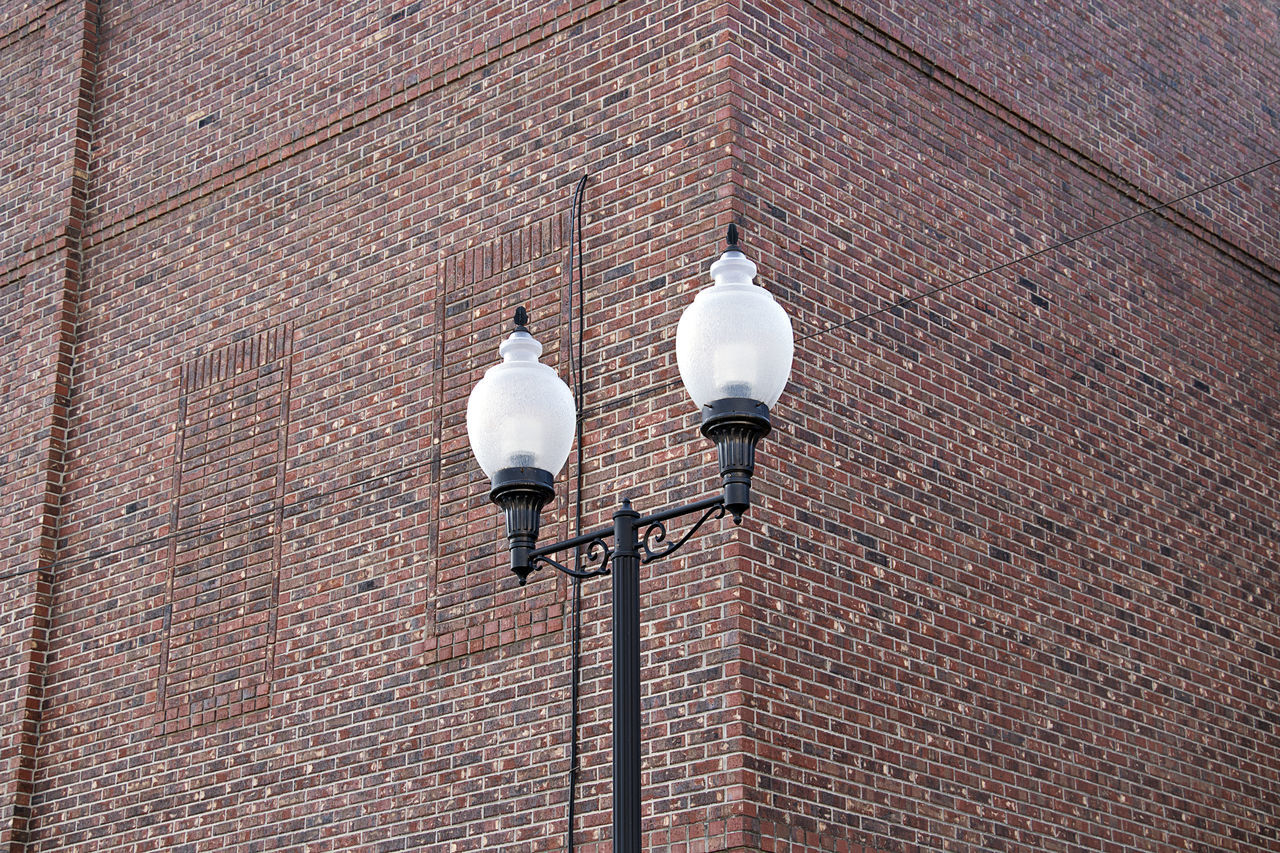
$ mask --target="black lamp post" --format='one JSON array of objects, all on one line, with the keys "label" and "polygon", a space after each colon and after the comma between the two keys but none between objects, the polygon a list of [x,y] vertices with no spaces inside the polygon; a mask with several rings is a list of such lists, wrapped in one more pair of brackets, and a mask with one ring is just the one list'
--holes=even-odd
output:
[{"label": "black lamp post", "polygon": [[[682,380],[702,415],[701,433],[716,443],[724,493],[643,516],[625,499],[608,526],[553,544],[536,547],[541,510],[554,496],[553,479],[563,466],[572,445],[576,413],[572,394],[551,368],[537,362],[543,347],[529,334],[525,309],[517,308],[514,333],[499,347],[503,362],[489,369],[470,394],[467,413],[468,435],[475,457],[491,481],[490,499],[504,511],[513,571],[523,585],[531,572],[546,565],[572,577],[613,576],[613,848],[616,853],[641,853],[640,629],[639,566],[675,553],[708,519],[729,513],[738,524],[749,505],[755,446],[771,429],[768,413],[781,394],[790,372],[794,341],[788,316],[768,292],[753,283],[756,267],[738,248],[736,227],[729,226],[728,249],[710,268],[715,284],[699,293],[682,315],[677,331],[677,360]],[[552,554],[574,548],[586,549],[588,568],[579,571],[550,558]],[[665,522],[694,513],[699,518],[680,538],[668,542]]]}]

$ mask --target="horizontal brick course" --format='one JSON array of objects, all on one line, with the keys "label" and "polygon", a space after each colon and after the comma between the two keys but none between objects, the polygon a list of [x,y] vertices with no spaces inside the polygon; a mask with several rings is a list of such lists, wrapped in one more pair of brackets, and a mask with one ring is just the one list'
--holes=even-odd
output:
[{"label": "horizontal brick course", "polygon": [[[1280,81],[1270,50],[1280,25],[1276,10],[1265,5],[1204,10],[1180,4],[1143,3],[1082,10],[1068,3],[1051,3],[1032,12],[1019,2],[974,4],[940,11],[921,3],[877,2],[843,10],[926,56],[943,73],[954,73],[995,101],[1029,119],[1037,128],[1165,201],[1276,158],[1280,126],[1274,95]],[[1275,180],[1263,173],[1206,194],[1177,208],[1224,238],[1240,243],[1274,269],[1279,265],[1275,229],[1267,227],[1267,212],[1278,205]]]}]

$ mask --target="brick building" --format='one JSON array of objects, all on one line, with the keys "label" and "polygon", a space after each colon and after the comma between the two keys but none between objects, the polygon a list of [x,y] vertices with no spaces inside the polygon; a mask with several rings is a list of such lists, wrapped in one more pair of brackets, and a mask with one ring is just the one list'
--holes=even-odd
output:
[{"label": "brick building", "polygon": [[[1073,850],[1280,850],[1280,227],[1280,11],[1262,1],[925,4],[910,0],[502,1],[0,0],[0,488],[0,848],[12,851],[565,850],[574,587],[543,572],[521,590],[505,569],[501,520],[465,444],[465,396],[495,355],[513,305],[528,304],[548,361],[567,376],[572,302],[567,263],[569,196],[585,171],[584,508],[597,524],[626,496],[651,509],[712,493],[716,472],[674,368],[674,327],[732,221],[797,331],[796,365],[756,472],[758,502],[741,528],[717,524],[644,577],[645,848],[656,851]],[[583,590],[577,851],[609,850],[609,591],[602,582]],[[564,476],[544,536],[569,535],[572,490]]]}]

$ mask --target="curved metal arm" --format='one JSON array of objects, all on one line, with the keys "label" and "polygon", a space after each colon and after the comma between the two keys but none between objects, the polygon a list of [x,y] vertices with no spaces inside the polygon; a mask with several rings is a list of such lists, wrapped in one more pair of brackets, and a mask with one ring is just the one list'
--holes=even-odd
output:
[{"label": "curved metal arm", "polygon": [[606,575],[610,573],[610,563],[614,549],[601,537],[595,537],[584,543],[587,565],[597,564],[581,572],[569,567],[543,554],[534,553],[529,562],[530,571],[536,571],[545,565],[553,568],[570,577],[582,579]]},{"label": "curved metal arm", "polygon": [[643,553],[641,563],[648,563],[669,556],[685,544],[705,522],[713,518],[722,518],[727,511],[721,502],[708,507],[693,525],[681,538],[674,542],[666,542],[667,530],[662,519],[651,521],[641,534],[639,543]]}]

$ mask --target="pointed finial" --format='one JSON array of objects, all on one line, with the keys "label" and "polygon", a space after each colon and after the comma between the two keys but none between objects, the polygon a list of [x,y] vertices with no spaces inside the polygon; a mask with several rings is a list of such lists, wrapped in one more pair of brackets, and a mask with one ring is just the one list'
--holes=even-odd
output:
[{"label": "pointed finial", "polygon": [[528,332],[527,326],[528,320],[528,315],[526,309],[522,306],[516,307],[514,321],[515,321],[516,331]]},{"label": "pointed finial", "polygon": [[736,224],[730,224],[728,227],[727,239],[728,251],[740,251],[738,243],[738,230]]}]

